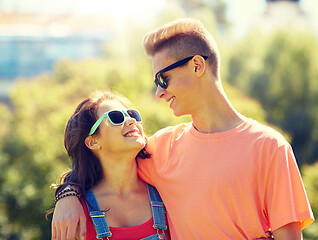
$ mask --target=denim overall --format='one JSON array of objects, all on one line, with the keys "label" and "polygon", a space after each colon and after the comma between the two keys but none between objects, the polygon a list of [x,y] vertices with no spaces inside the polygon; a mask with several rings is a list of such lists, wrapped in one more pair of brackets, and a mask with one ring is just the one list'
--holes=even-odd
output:
[{"label": "denim overall", "polygon": [[[152,235],[140,240],[166,240],[164,232],[167,228],[165,220],[165,213],[166,213],[164,205],[158,192],[152,185],[146,184],[150,201],[154,223],[153,227],[157,230],[157,234]],[[100,239],[105,238],[109,239],[112,234],[107,223],[105,219],[105,212],[100,211],[98,204],[92,190],[89,190],[86,194],[86,201],[90,204],[87,204],[88,209],[94,225],[97,234],[97,238]],[[161,229],[162,233],[158,233]]]}]

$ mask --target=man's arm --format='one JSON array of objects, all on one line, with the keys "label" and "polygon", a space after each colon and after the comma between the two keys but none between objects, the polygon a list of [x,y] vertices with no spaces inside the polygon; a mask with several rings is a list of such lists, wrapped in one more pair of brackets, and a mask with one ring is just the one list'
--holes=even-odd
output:
[{"label": "man's arm", "polygon": [[302,240],[302,233],[301,226],[300,222],[295,222],[288,224],[283,226],[283,227],[276,229],[278,230],[273,231],[273,235],[275,240]]},{"label": "man's arm", "polygon": [[86,218],[84,213],[83,208],[78,198],[74,196],[68,196],[58,201],[55,208],[52,221],[52,240],[66,240],[75,239],[76,231],[78,227],[78,229],[80,240],[84,240],[86,233]]}]

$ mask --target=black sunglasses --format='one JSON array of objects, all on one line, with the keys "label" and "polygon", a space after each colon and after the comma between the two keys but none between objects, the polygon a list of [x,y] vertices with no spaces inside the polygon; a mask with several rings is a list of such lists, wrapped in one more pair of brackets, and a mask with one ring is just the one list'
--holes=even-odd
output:
[{"label": "black sunglasses", "polygon": [[92,127],[89,133],[89,136],[95,133],[95,132],[105,117],[114,125],[119,125],[123,124],[127,116],[128,117],[134,118],[139,124],[142,120],[141,119],[140,113],[136,110],[132,109],[128,109],[127,111],[112,110],[112,111],[105,112],[95,123]]},{"label": "black sunglasses", "polygon": [[[185,58],[174,63],[161,70],[155,74],[155,78],[154,82],[158,88],[158,84],[161,88],[165,89],[168,87],[168,83],[163,75],[163,73],[164,73],[173,69],[181,66],[185,64],[193,58],[195,56],[192,56]],[[206,56],[202,56],[205,60],[209,57]]]}]

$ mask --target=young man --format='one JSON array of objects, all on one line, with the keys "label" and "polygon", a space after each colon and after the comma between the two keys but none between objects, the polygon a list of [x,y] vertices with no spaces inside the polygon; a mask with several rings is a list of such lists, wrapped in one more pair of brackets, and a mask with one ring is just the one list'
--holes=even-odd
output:
[{"label": "young man", "polygon": [[[181,19],[163,26],[145,36],[144,45],[148,54],[152,57],[155,80],[157,87],[156,96],[168,102],[175,116],[191,115],[193,121],[158,131],[150,140],[147,149],[152,155],[151,160],[139,160],[139,174],[142,179],[156,186],[167,208],[169,225],[172,239],[186,240],[195,239],[252,239],[266,237],[266,232],[271,230],[275,239],[301,239],[301,230],[313,221],[313,216],[291,147],[281,135],[272,129],[241,115],[233,108],[222,87],[220,76],[220,57],[216,43],[199,21],[188,19]],[[57,205],[52,227],[57,229],[55,235],[72,234],[82,214],[76,206],[78,201],[70,197],[61,200],[61,205]],[[60,212],[72,206],[73,211],[67,215]]]}]

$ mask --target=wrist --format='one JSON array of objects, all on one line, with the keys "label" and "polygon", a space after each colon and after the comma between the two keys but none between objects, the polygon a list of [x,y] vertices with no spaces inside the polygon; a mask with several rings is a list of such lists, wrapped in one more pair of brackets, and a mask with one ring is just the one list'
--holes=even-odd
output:
[{"label": "wrist", "polygon": [[77,187],[76,187],[69,185],[67,186],[55,196],[54,204],[56,204],[60,199],[71,196],[76,196],[79,200],[80,198],[80,193]]}]

